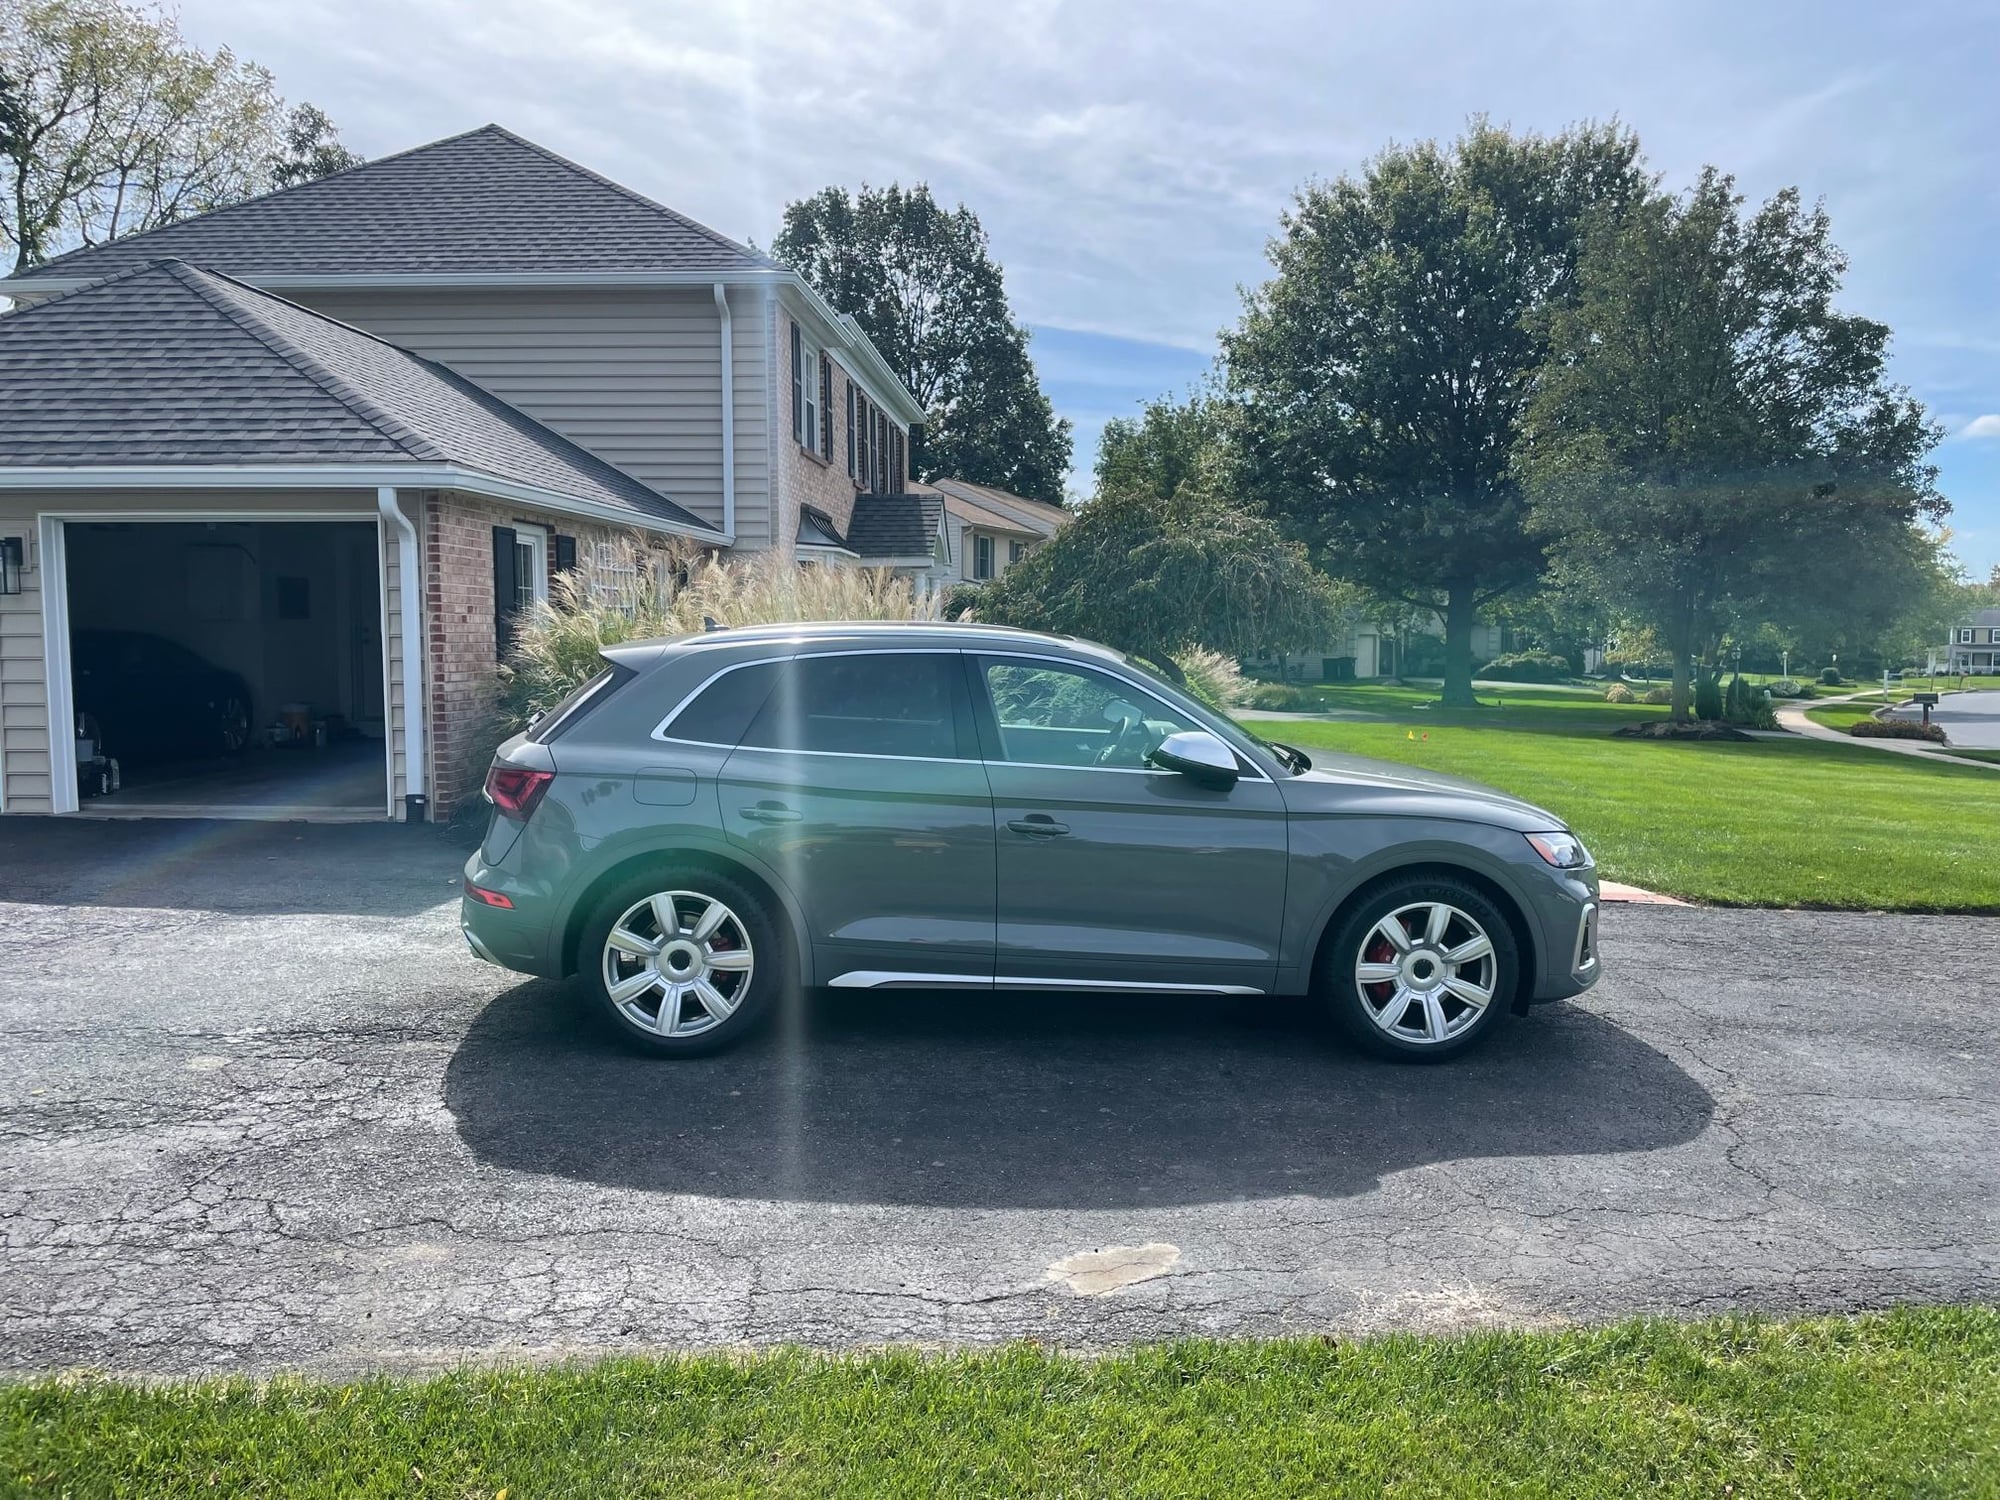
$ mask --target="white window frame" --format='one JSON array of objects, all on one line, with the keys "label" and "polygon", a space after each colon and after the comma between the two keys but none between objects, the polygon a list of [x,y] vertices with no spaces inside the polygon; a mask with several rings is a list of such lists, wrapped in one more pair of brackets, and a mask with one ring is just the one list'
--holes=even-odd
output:
[{"label": "white window frame", "polygon": [[513,523],[517,553],[517,599],[520,593],[518,570],[521,551],[525,549],[529,555],[531,602],[545,601],[548,596],[549,574],[549,534],[538,527],[517,521]]},{"label": "white window frame", "polygon": [[820,457],[821,435],[819,377],[821,352],[806,339],[800,325],[794,321],[792,328],[794,410],[793,419],[793,437],[799,448]]},{"label": "white window frame", "polygon": [[995,575],[994,569],[995,557],[994,538],[989,535],[975,533],[973,545],[973,578],[978,581],[991,580]]},{"label": "white window frame", "polygon": [[1972,628],[1966,627],[1959,630],[1959,644],[1972,644],[1974,632]]}]

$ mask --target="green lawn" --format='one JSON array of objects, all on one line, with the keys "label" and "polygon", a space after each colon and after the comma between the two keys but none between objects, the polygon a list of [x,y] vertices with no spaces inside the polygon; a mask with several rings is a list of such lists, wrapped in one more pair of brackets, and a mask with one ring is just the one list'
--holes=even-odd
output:
[{"label": "green lawn", "polygon": [[1883,706],[1883,701],[1878,695],[1864,699],[1808,709],[1806,715],[1808,720],[1844,733],[1855,723],[1873,717],[1875,710]]},{"label": "green lawn", "polygon": [[1170,1344],[1092,1360],[1019,1345],[988,1353],[719,1356],[326,1385],[298,1380],[148,1386],[56,1378],[0,1387],[0,1490],[18,1495],[375,1497],[710,1496],[1462,1496],[1752,1496],[1993,1495],[2000,1470],[2000,1311],[1969,1307],[1784,1323],[1738,1320],[1440,1338]]},{"label": "green lawn", "polygon": [[1683,743],[1619,740],[1609,734],[1617,725],[1664,715],[1659,707],[1609,705],[1587,692],[1550,689],[1505,694],[1505,707],[1450,712],[1432,707],[1426,691],[1362,684],[1328,688],[1329,705],[1389,715],[1386,723],[1245,720],[1253,732],[1306,748],[1321,747],[1409,763],[1484,781],[1549,808],[1581,833],[1607,878],[1713,903],[1923,911],[2000,911],[2000,778],[1976,767],[1801,739]]}]

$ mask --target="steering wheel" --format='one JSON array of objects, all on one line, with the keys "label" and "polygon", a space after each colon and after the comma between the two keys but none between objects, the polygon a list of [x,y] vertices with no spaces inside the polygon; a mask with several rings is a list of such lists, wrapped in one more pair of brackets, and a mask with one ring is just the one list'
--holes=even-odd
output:
[{"label": "steering wheel", "polygon": [[[1113,766],[1121,763],[1124,758],[1127,745],[1136,738],[1142,740],[1146,737],[1147,725],[1143,717],[1121,719],[1116,733],[1096,758],[1094,764],[1099,767]],[[1144,750],[1151,747],[1145,746],[1136,760],[1143,762]]]}]

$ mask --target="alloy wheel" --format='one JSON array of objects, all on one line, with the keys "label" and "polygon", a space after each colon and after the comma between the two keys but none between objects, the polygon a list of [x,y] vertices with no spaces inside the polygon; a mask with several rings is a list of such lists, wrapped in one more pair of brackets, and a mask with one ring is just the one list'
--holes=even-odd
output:
[{"label": "alloy wheel", "polygon": [[747,994],[754,969],[754,953],[747,926],[727,904],[696,891],[671,891],[651,895],[630,906],[609,929],[602,954],[602,975],[607,997],[632,1025],[662,1037],[692,1037],[714,1029],[734,1013]]},{"label": "alloy wheel", "polygon": [[1409,1044],[1433,1045],[1453,1039],[1476,1025],[1494,997],[1498,968],[1492,940],[1479,922],[1458,907],[1438,900],[1405,905],[1383,916],[1364,936],[1355,966],[1355,981],[1369,1019],[1383,1034]]}]

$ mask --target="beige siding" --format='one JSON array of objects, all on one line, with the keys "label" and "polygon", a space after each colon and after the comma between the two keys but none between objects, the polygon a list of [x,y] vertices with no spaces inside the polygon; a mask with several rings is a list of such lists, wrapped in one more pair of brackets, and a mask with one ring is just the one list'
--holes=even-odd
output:
[{"label": "beige siding", "polygon": [[[442,291],[438,290],[290,292],[300,302],[446,364],[717,526],[722,524],[720,320],[710,287],[694,289],[600,292]],[[748,546],[762,546],[768,532],[765,370],[756,294],[732,292],[739,534]]]},{"label": "beige siding", "polygon": [[[41,612],[44,577],[38,513],[153,513],[162,517],[209,512],[284,514],[317,510],[351,512],[360,520],[375,514],[374,491],[87,491],[49,493],[0,492],[0,534],[25,537],[27,562],[20,595],[0,595],[0,813],[47,813],[53,811],[48,681]],[[389,579],[391,676],[390,732],[399,734],[401,719],[400,626],[394,611],[397,596],[394,539],[388,538],[385,554]],[[400,747],[395,794],[402,794]]]}]

